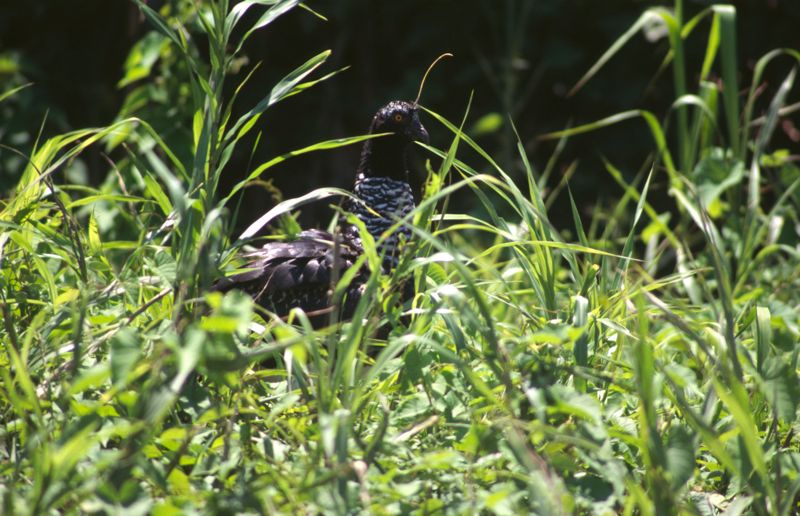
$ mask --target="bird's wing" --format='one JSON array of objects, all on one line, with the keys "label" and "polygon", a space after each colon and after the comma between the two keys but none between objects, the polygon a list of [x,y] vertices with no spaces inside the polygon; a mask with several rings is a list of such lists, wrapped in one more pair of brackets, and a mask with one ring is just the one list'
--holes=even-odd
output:
[{"label": "bird's wing", "polygon": [[359,253],[352,244],[340,244],[338,258],[335,257],[333,235],[322,230],[308,230],[299,234],[296,240],[288,242],[272,242],[244,256],[249,260],[246,271],[221,279],[213,289],[224,292],[233,289],[240,289],[246,291],[258,302],[280,314],[284,314],[294,307],[299,307],[307,311],[317,310],[327,305],[329,289],[335,262],[339,265],[340,271],[349,268]]}]

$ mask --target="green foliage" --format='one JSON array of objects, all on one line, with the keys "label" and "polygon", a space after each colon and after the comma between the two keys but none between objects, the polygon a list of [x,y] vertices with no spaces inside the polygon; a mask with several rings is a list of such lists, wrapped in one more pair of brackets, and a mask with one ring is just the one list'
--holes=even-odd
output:
[{"label": "green foliage", "polygon": [[[549,136],[560,140],[549,166],[540,175],[517,135],[516,157],[527,173],[522,187],[462,129],[517,132],[513,123],[490,114],[456,124],[427,109],[430,131],[452,136],[448,150],[426,147],[442,164],[430,169],[423,199],[412,215],[415,240],[391,277],[372,274],[352,322],[338,322],[316,331],[299,311],[283,322],[240,293],[206,292],[242,245],[269,222],[309,202],[347,193],[328,187],[280,203],[231,243],[229,203],[273,166],[296,155],[362,142],[359,136],[316,143],[257,165],[228,193],[218,192],[219,179],[242,139],[270,106],[331,76],[309,78],[330,55],[323,51],[291,71],[239,119],[221,92],[247,38],[293,8],[310,9],[292,0],[228,2],[221,0],[157,12],[136,1],[155,29],[132,48],[121,85],[133,85],[118,121],[108,127],[68,132],[38,144],[0,215],[0,450],[2,512],[284,512],[625,514],[794,514],[798,507],[798,347],[797,187],[800,171],[783,150],[770,148],[770,137],[790,98],[795,75],[791,70],[757,119],[759,77],[778,55],[799,60],[797,50],[772,51],[761,59],[744,103],[737,83],[735,9],[714,5],[684,23],[680,0],[672,11],[651,8],[591,69],[580,88],[641,28],[662,23],[668,32],[676,101],[663,117],[637,108]],[[552,167],[570,137],[640,117],[654,140],[654,152],[632,182],[608,160],[601,167],[620,188],[620,196],[585,225],[569,190],[575,236],[556,230],[547,213],[563,189],[547,187]],[[95,188],[55,181],[54,172],[70,168],[84,149],[102,144],[120,152],[103,184]],[[700,73],[687,71],[683,47],[705,19],[711,23]],[[447,200],[454,194],[473,195],[482,208],[473,213],[450,213]],[[366,250],[361,260],[379,271],[376,242],[362,229]],[[417,294],[408,307],[397,302],[401,280],[415,281]],[[652,194],[665,184],[675,203],[667,209],[651,203]],[[203,36],[208,42],[208,63],[195,45]],[[721,88],[707,81],[719,68]],[[157,113],[166,102],[176,119]],[[335,285],[341,294],[353,271]]]}]

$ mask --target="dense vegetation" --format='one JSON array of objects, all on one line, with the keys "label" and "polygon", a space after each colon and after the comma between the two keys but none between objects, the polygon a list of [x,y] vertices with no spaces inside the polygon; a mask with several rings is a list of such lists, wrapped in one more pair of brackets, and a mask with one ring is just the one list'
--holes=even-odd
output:
[{"label": "dense vegetation", "polygon": [[[688,17],[680,0],[671,8],[650,8],[605,52],[575,88],[592,89],[594,77],[639,30],[663,32],[670,44],[663,65],[674,81],[674,100],[663,114],[636,108],[538,138],[557,142],[545,167],[534,167],[510,122],[514,160],[496,159],[473,139],[493,121],[469,110],[455,123],[426,108],[425,126],[450,140],[445,148],[426,147],[428,178],[414,220],[416,243],[391,277],[372,276],[353,323],[343,322],[315,331],[301,312],[282,322],[239,293],[208,293],[214,279],[237,264],[236,250],[256,242],[238,240],[233,229],[243,189],[256,186],[280,199],[267,179],[272,168],[297,156],[359,143],[360,136],[318,142],[242,170],[231,170],[232,156],[251,155],[271,130],[258,122],[276,104],[337,75],[318,71],[331,52],[320,52],[284,75],[260,101],[240,110],[238,95],[254,87],[246,75],[229,75],[244,64],[245,42],[291,9],[323,16],[297,0],[189,2],[157,11],[136,0],[153,29],[131,50],[123,83],[132,85],[118,120],[109,126],[68,132],[38,141],[30,157],[4,146],[3,164],[21,167],[20,179],[0,212],[0,457],[2,512],[260,512],[491,513],[794,514],[800,488],[798,349],[798,168],[790,151],[770,144],[780,121],[798,108],[791,100],[799,51],[781,48],[759,58],[747,86],[737,58],[737,12],[732,6],[714,5]],[[654,149],[637,172],[624,171],[607,159],[596,170],[619,188],[617,198],[599,202],[588,220],[569,189],[572,166],[555,178],[572,140],[620,123],[639,124]],[[295,233],[294,210],[312,201],[335,200],[340,190],[317,187],[306,196],[278,203],[271,215],[276,235]],[[99,147],[107,157],[108,178],[98,186],[83,184],[80,156]],[[573,227],[559,231],[547,216],[555,202],[569,206]],[[405,311],[395,302],[401,279],[415,281],[417,296]],[[689,43],[703,46],[699,70],[685,60]],[[462,212],[451,207],[453,195],[474,199],[477,208]],[[762,76],[777,69],[784,75],[778,87],[764,88]],[[168,117],[188,121],[184,133],[164,131]],[[14,87],[0,96],[0,107],[24,91]],[[377,264],[374,242],[367,243],[366,261]],[[232,188],[221,188],[222,175],[238,177]]]}]

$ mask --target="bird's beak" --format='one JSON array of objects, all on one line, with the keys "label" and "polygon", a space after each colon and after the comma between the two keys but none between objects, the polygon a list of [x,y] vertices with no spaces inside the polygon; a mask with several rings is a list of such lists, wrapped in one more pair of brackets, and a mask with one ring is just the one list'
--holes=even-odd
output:
[{"label": "bird's beak", "polygon": [[409,127],[409,135],[413,140],[420,141],[427,144],[429,143],[429,135],[427,131],[415,115],[414,119]]}]

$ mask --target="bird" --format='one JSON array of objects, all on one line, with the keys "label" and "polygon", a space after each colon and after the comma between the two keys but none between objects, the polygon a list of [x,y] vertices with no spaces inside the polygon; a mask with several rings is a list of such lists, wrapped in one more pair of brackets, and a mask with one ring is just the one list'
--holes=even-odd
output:
[{"label": "bird", "polygon": [[[244,256],[247,271],[220,279],[212,289],[221,292],[238,289],[250,295],[256,303],[285,319],[293,308],[298,308],[309,314],[316,325],[333,309],[332,281],[354,265],[365,251],[357,225],[343,221],[333,233],[318,229],[302,230],[294,240],[271,242]],[[415,141],[428,143],[429,136],[419,117],[419,108],[416,102],[394,100],[381,107],[374,116],[369,128],[369,134],[388,134],[365,140],[356,172],[353,196],[344,200],[343,209],[357,217],[378,244],[377,251],[382,258],[381,273],[388,274],[397,266],[404,243],[411,239],[412,231],[405,223],[378,242],[382,235],[415,208],[414,194],[409,182],[409,151]],[[351,319],[370,274],[368,266],[361,266],[345,291],[339,314],[344,319]],[[408,287],[403,296],[408,297]]]}]

